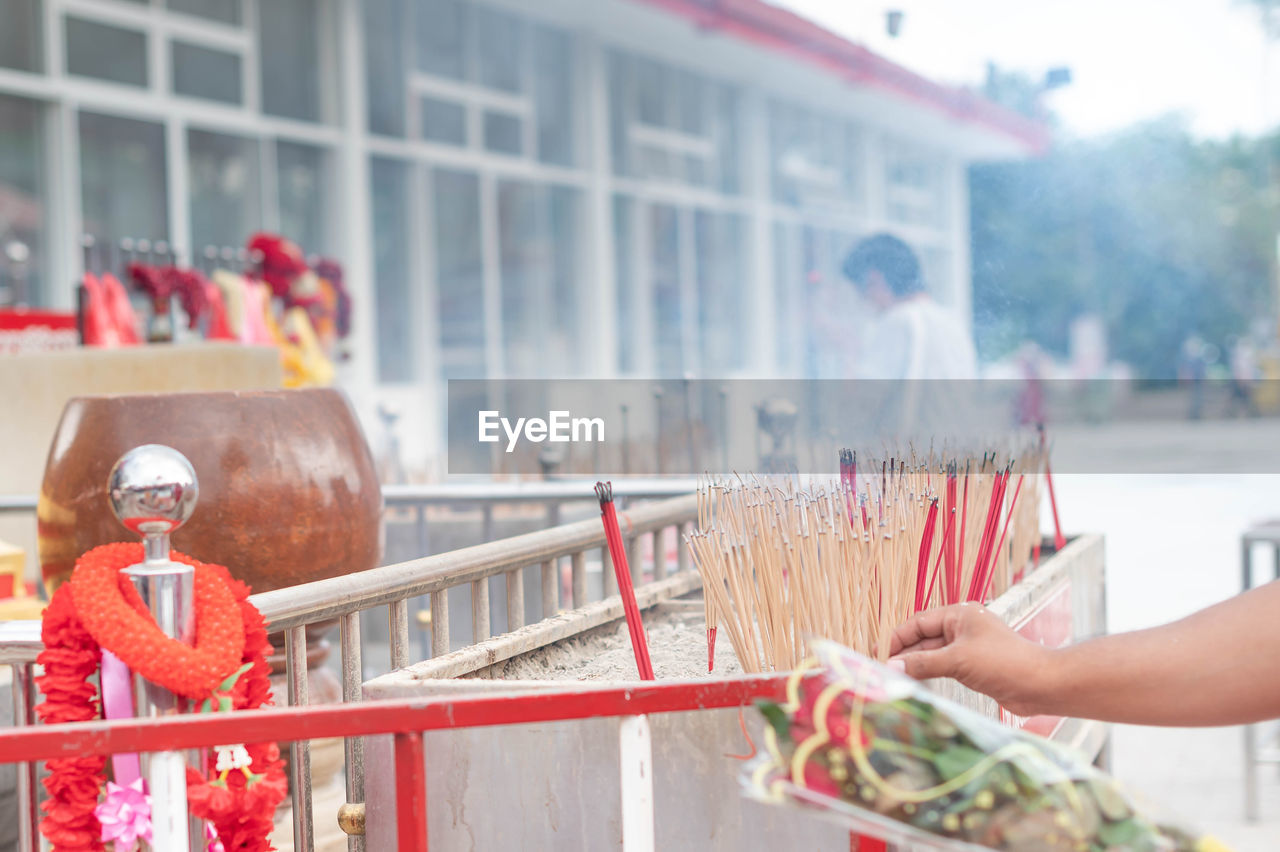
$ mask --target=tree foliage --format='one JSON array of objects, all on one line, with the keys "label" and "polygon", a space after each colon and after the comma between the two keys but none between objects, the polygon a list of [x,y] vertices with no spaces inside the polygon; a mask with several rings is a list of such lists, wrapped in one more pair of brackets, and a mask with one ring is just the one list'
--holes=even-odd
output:
[{"label": "tree foliage", "polygon": [[1104,138],[1063,143],[1043,159],[974,166],[970,172],[975,329],[984,358],[998,358],[1030,339],[1050,351],[1065,355],[1069,323],[1084,312],[1100,315],[1107,326],[1111,356],[1131,364],[1142,378],[1167,378],[1175,373],[1180,345],[1192,332],[1221,345],[1230,336],[1246,332],[1254,319],[1274,314],[1273,268],[1279,219],[1272,164],[1280,153],[1280,139],[1209,141],[1193,138],[1182,119],[1170,116]]}]

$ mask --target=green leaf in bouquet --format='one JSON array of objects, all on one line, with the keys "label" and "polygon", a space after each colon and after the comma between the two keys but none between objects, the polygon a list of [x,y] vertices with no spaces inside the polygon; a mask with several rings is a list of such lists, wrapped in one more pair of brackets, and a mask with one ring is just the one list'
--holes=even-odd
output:
[{"label": "green leaf in bouquet", "polygon": [[959,729],[953,724],[949,718],[942,714],[936,714],[929,724],[928,730],[931,735],[940,739],[949,740],[959,737]]},{"label": "green leaf in bouquet", "polygon": [[790,741],[790,720],[786,712],[780,705],[770,702],[758,701],[756,705],[758,709],[775,732],[780,740]]},{"label": "green leaf in bouquet", "polygon": [[984,759],[984,753],[973,747],[962,745],[953,745],[937,753],[933,758],[934,764],[940,776],[945,780],[949,780],[962,774]]},{"label": "green leaf in bouquet", "polygon": [[1103,815],[1110,821],[1120,821],[1127,820],[1132,817],[1133,813],[1125,797],[1111,779],[1103,777],[1088,780],[1089,790]]},{"label": "green leaf in bouquet", "polygon": [[943,716],[933,706],[912,698],[908,698],[892,702],[892,706],[925,722],[930,722]]},{"label": "green leaf in bouquet", "polygon": [[1144,833],[1141,825],[1133,819],[1125,819],[1120,821],[1104,823],[1098,828],[1097,835],[1102,842],[1109,846],[1126,846],[1132,843]]}]

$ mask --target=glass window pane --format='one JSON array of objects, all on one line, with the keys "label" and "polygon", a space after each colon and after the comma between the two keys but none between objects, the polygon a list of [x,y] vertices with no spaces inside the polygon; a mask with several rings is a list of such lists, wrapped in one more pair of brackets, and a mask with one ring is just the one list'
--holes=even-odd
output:
[{"label": "glass window pane", "polygon": [[437,283],[437,315],[439,323],[443,378],[482,378],[486,375],[482,269],[480,234],[479,181],[475,174],[436,169],[433,176],[433,206],[434,212]]},{"label": "glass window pane", "polygon": [[242,76],[241,59],[237,55],[173,40],[171,44],[171,53],[173,73],[172,90],[178,94],[236,104],[242,101]]},{"label": "glass window pane", "polygon": [[4,12],[4,26],[0,28],[0,67],[29,71],[41,71],[43,66],[42,51],[41,0],[6,0]]},{"label": "glass window pane", "polygon": [[947,222],[942,166],[937,158],[921,151],[894,147],[886,153],[886,186],[887,215],[890,220],[901,223],[941,227]]},{"label": "glass window pane", "polygon": [[45,257],[44,230],[46,216],[43,174],[43,135],[41,129],[41,107],[37,102],[0,95],[0,305],[15,303],[43,305]]},{"label": "glass window pane", "polygon": [[739,101],[737,91],[729,87],[718,87],[716,102],[717,115],[716,132],[716,150],[718,161],[719,190],[729,194],[738,194],[741,189],[741,171],[739,151],[741,140],[739,129]]},{"label": "glass window pane", "polygon": [[147,86],[147,39],[144,33],[68,16],[65,20],[66,54],[67,73],[141,87]]},{"label": "glass window pane", "polygon": [[416,19],[417,68],[425,73],[460,80],[466,78],[466,21],[464,4],[456,0],[417,0],[415,9]]},{"label": "glass window pane", "polygon": [[550,249],[545,210],[545,189],[525,183],[501,182],[498,189],[498,202],[504,357],[508,374],[514,378],[538,376],[541,372],[540,332],[551,322],[552,307],[550,298],[551,280]]},{"label": "glass window pane", "polygon": [[616,288],[618,294],[617,315],[617,357],[618,369],[623,373],[634,373],[640,369],[641,354],[639,350],[641,336],[639,329],[641,306],[637,303],[640,297],[636,272],[637,256],[635,242],[635,202],[625,196],[615,195],[613,201],[613,212]]},{"label": "glass window pane", "polygon": [[634,175],[636,168],[631,159],[631,144],[629,138],[629,129],[632,118],[632,105],[631,91],[633,78],[630,57],[617,53],[609,53],[609,94],[611,159],[614,173],[620,175]]},{"label": "glass window pane", "polygon": [[632,83],[635,101],[635,119],[644,124],[663,126],[667,125],[668,102],[667,68],[651,60],[637,58],[632,60]]},{"label": "glass window pane", "polygon": [[778,367],[783,377],[799,378],[801,374],[798,367],[801,344],[799,306],[807,303],[804,271],[797,244],[798,240],[794,226],[777,223],[773,224],[773,303]]},{"label": "glass window pane", "polygon": [[701,369],[704,375],[715,377],[745,367],[744,330],[750,326],[745,296],[746,270],[743,254],[743,221],[738,215],[697,212],[695,219],[695,234],[698,296],[699,331],[698,338],[701,349]]},{"label": "glass window pane", "polygon": [[483,123],[485,149],[499,153],[519,155],[523,152],[523,122],[519,117],[503,113],[485,112]]},{"label": "glass window pane", "polygon": [[467,143],[466,120],[466,108],[460,104],[428,97],[423,97],[421,103],[422,136],[425,139],[464,147]]},{"label": "glass window pane", "polygon": [[84,231],[95,236],[100,243],[113,243],[124,237],[169,240],[165,173],[166,155],[164,129],[160,124],[83,112],[78,117],[81,157],[81,186]]},{"label": "glass window pane", "polygon": [[[169,10],[204,18],[210,20],[237,26],[241,24],[241,5],[240,0],[166,0],[166,4]],[[266,0],[266,6],[278,2],[278,0]]]},{"label": "glass window pane", "polygon": [[409,192],[412,185],[412,168],[401,162],[374,158],[371,162],[371,182],[374,249],[378,371],[379,379],[383,383],[411,381],[417,377],[416,328],[414,318],[409,251],[414,239],[409,231]]},{"label": "glass window pane", "polygon": [[555,274],[554,279],[554,292],[556,349],[564,353],[566,361],[563,369],[572,374],[581,362],[580,351],[574,349],[578,340],[590,346],[590,351],[596,351],[589,338],[583,335],[580,312],[585,295],[580,288],[580,260],[579,235],[584,233],[582,197],[578,191],[563,187],[552,187],[550,191],[551,244],[553,248]]},{"label": "glass window pane", "polygon": [[327,214],[333,207],[330,201],[329,168],[328,153],[323,149],[293,142],[277,141],[276,146],[276,162],[281,234],[297,243],[308,254],[328,254],[331,250],[328,239]]},{"label": "glass window pane", "polygon": [[681,281],[680,255],[679,212],[676,208],[664,205],[653,205],[650,209],[649,227],[652,270],[652,284],[654,339],[657,357],[657,378],[681,377],[685,372],[686,360],[684,349],[684,317]]},{"label": "glass window pane", "polygon": [[476,45],[478,67],[478,82],[483,86],[510,92],[521,92],[524,39],[523,22],[512,16],[484,7],[475,7]]},{"label": "glass window pane", "polygon": [[187,136],[188,142],[191,234],[194,248],[201,253],[206,246],[242,246],[253,232],[261,228],[259,161],[258,142],[254,140],[190,129]]},{"label": "glass window pane", "polygon": [[705,135],[710,105],[708,101],[706,81],[698,75],[687,72],[679,72],[675,78],[677,82],[676,93],[680,130],[695,135]]},{"label": "glass window pane", "polygon": [[498,200],[504,355],[509,377],[533,377],[549,375],[570,375],[580,362],[576,356],[578,344],[577,233],[579,196],[574,190],[503,181],[499,186]]},{"label": "glass window pane", "polygon": [[326,71],[320,67],[320,21],[322,11],[317,0],[268,0],[258,3],[259,33],[259,52],[261,67],[261,100],[263,113],[306,121],[321,121],[320,85]]},{"label": "glass window pane", "polygon": [[571,40],[566,33],[538,26],[534,38],[535,60],[534,93],[537,122],[537,144],[538,158],[543,162],[570,166],[575,162],[574,133],[573,53]]},{"label": "glass window pane", "polygon": [[406,0],[365,0],[360,5],[364,14],[364,53],[366,65],[366,92],[368,129],[372,133],[393,136],[405,136],[405,83],[407,70],[403,32],[407,23]]}]

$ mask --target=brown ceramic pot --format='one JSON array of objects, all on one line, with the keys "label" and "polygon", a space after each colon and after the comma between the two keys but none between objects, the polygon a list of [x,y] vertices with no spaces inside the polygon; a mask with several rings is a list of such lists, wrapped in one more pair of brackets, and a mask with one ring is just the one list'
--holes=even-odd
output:
[{"label": "brown ceramic pot", "polygon": [[171,537],[174,548],[200,560],[225,565],[257,593],[376,567],[380,559],[381,491],[368,446],[345,396],[333,389],[100,396],[74,398],[65,407],[50,449],[38,507],[39,551],[44,580],[51,591],[68,577],[77,557],[98,544],[135,539],[113,516],[105,493],[109,471],[123,453],[143,443],[161,443],[179,450],[191,461],[199,481],[199,500],[191,519]]}]

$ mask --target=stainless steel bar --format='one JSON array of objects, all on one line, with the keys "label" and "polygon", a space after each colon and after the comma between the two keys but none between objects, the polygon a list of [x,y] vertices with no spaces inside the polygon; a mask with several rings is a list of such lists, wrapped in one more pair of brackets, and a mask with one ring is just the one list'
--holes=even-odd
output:
[{"label": "stainless steel bar", "polygon": [[576,610],[586,604],[586,551],[579,551],[572,554],[571,559],[572,592],[573,606]]},{"label": "stainless steel bar", "polygon": [[43,647],[41,636],[41,622],[37,620],[17,620],[13,621],[0,622],[0,665],[12,665],[26,663],[33,663]]},{"label": "stainless steel bar", "polygon": [[[603,529],[597,519],[591,519],[369,570],[354,577],[336,577],[254,595],[252,600],[276,630],[387,604],[396,599],[418,596],[505,572],[515,567],[542,562],[604,544]],[[634,535],[693,518],[696,513],[696,496],[690,496],[639,506],[624,513],[623,526]]]},{"label": "stainless steel bar", "polygon": [[603,597],[609,597],[618,593],[617,579],[613,565],[612,557],[607,546],[600,548],[602,569],[602,583]]},{"label": "stainless steel bar", "polygon": [[541,563],[542,618],[548,618],[556,614],[559,610],[558,601],[558,580],[556,568],[556,560],[548,560]]},{"label": "stainless steel bar", "polygon": [[491,637],[490,620],[490,609],[488,583],[488,577],[473,582],[471,586],[472,614],[472,630],[473,642],[479,642]]},{"label": "stainless steel bar", "polygon": [[507,626],[508,631],[519,629],[525,624],[524,611],[523,569],[516,569],[506,574]]},{"label": "stainless steel bar", "polygon": [[690,566],[690,555],[688,545],[684,536],[691,534],[693,525],[690,521],[676,525],[677,537],[676,545],[677,553],[677,571],[681,572],[689,570]]},{"label": "stainless steel bar", "polygon": [[[361,686],[363,678],[360,618],[360,611],[344,615],[340,621],[340,639],[343,703],[352,703],[361,701]],[[364,799],[364,737],[347,737],[344,744],[347,802],[353,804],[362,803]],[[347,835],[348,852],[364,852],[364,836]]]},{"label": "stainless steel bar", "polygon": [[409,646],[408,603],[407,598],[390,603],[388,609],[390,644],[390,665],[393,670],[405,667],[409,662]]},{"label": "stainless steel bar", "polygon": [[667,574],[667,570],[664,541],[664,535],[665,529],[657,529],[652,534],[653,566],[653,576],[654,580],[661,580],[666,578]]},{"label": "stainless steel bar", "polygon": [[[22,852],[39,852],[40,843],[37,831],[39,820],[37,803],[38,777],[38,765],[34,763],[22,763],[17,766],[18,833],[18,849]],[[16,663],[11,666],[12,678],[13,723],[16,728],[35,724],[32,710],[35,690],[33,665],[29,663]]]},{"label": "stainless steel bar", "polygon": [[[290,762],[294,842],[294,852],[313,852],[314,848],[311,790],[310,745],[308,740],[299,740],[290,743]],[[307,672],[307,660],[305,626],[290,627],[286,632],[286,659],[289,706],[303,706],[309,704]]]},{"label": "stainless steel bar", "polygon": [[433,658],[448,653],[450,649],[450,639],[448,601],[448,589],[442,589],[431,594],[432,632],[432,643],[431,654]]},{"label": "stainless steel bar", "polygon": [[[381,488],[386,508],[416,508],[434,505],[493,502],[542,502],[587,501],[596,499],[592,482],[580,479],[521,483],[508,483],[409,485],[385,485]],[[615,497],[633,497],[643,499],[664,499],[696,492],[696,480],[691,478],[636,478],[613,482]],[[36,495],[0,495],[0,513],[35,512],[38,500]]]},{"label": "stainless steel bar", "polygon": [[[476,483],[383,485],[382,490],[385,506],[392,507],[423,505],[440,505],[494,502],[504,503],[527,502],[560,503],[580,500],[584,502],[596,500],[593,480],[579,479],[561,479],[512,483]],[[614,498],[661,499],[695,493],[697,486],[695,478],[638,477],[613,482]],[[36,498],[30,497],[19,505],[34,508]],[[4,505],[4,498],[0,498],[0,510]]]}]

